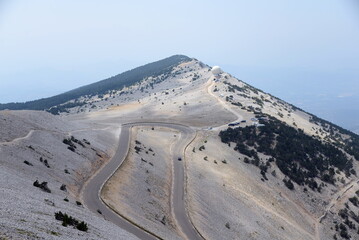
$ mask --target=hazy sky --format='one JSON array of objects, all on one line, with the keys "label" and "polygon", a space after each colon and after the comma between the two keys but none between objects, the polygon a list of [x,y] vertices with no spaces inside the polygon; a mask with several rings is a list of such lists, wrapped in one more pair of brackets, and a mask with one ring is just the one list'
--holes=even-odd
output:
[{"label": "hazy sky", "polygon": [[188,1],[127,1],[63,0],[59,1],[47,0],[0,0],[0,102],[19,101],[30,100],[63,92],[82,85],[95,82],[138,66],[176,54],[184,54],[198,59],[210,65],[219,65],[233,75],[266,91],[312,110],[304,101],[316,96],[321,102],[322,97],[353,98],[354,103],[359,105],[359,0],[304,0],[298,1],[278,0]]}]

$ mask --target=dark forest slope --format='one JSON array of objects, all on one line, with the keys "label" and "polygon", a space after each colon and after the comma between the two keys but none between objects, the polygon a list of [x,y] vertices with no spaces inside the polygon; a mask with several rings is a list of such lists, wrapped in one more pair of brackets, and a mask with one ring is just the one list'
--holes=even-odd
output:
[{"label": "dark forest slope", "polygon": [[57,105],[62,104],[70,100],[76,99],[82,96],[90,96],[98,94],[103,94],[111,90],[116,90],[121,89],[125,86],[129,86],[134,84],[149,76],[155,76],[167,73],[169,71],[175,66],[184,61],[190,60],[189,57],[182,55],[176,55],[151,63],[136,68],[98,82],[75,89],[52,97],[21,103],[14,103],[0,104],[0,110],[8,109],[11,110],[45,110]]}]

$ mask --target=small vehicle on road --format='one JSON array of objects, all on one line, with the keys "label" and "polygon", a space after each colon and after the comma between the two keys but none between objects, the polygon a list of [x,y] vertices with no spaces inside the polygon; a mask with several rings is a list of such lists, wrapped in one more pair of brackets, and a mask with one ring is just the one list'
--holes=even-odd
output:
[{"label": "small vehicle on road", "polygon": [[182,158],[180,157],[178,157],[178,161],[182,161]]}]

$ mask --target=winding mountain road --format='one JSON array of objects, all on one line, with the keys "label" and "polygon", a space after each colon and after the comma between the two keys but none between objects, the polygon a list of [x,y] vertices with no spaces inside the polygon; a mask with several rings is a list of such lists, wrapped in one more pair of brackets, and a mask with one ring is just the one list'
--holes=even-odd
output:
[{"label": "winding mountain road", "polygon": [[[196,230],[188,217],[185,202],[185,186],[186,182],[184,170],[184,162],[185,158],[184,153],[186,147],[194,137],[195,131],[188,127],[183,125],[169,123],[149,122],[138,122],[136,123],[128,123],[122,125],[118,148],[115,154],[109,162],[101,169],[87,182],[82,191],[82,197],[85,204],[89,209],[95,212],[101,212],[105,219],[110,221],[141,239],[161,239],[161,238],[128,219],[124,216],[118,214],[113,211],[102,201],[101,194],[102,188],[107,181],[123,163],[127,156],[130,144],[130,129],[134,126],[143,126],[166,127],[178,130],[181,132],[179,143],[172,148],[173,164],[173,176],[171,196],[171,208],[173,212],[175,220],[180,230],[186,238],[192,240],[199,239],[203,239]],[[183,161],[178,161],[178,157],[182,157]]]}]

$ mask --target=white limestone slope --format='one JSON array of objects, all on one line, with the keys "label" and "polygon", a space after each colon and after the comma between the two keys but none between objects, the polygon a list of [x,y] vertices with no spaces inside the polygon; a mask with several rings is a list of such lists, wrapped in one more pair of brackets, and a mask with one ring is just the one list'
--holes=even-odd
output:
[{"label": "white limestone slope", "polygon": [[[44,112],[28,111],[8,111],[0,113],[0,128],[2,132],[0,146],[0,239],[138,239],[103,219],[100,215],[91,212],[82,206],[77,206],[76,201],[81,201],[79,194],[81,187],[88,177],[101,165],[107,160],[108,156],[112,154],[117,140],[116,129],[101,131],[85,130],[88,126],[71,123]],[[59,211],[68,214],[79,220],[88,223],[89,232],[82,232],[70,226],[66,227],[62,226],[60,221],[55,220],[54,213]],[[92,145],[84,144],[85,148],[76,143],[76,153],[68,150],[62,139],[72,136],[84,142],[83,137]],[[48,182],[51,194],[33,186],[35,180]],[[59,190],[62,184],[66,185],[67,191]],[[45,159],[50,167],[45,166]],[[33,166],[28,165],[23,162],[26,161]],[[63,201],[66,197],[70,202]]]}]

